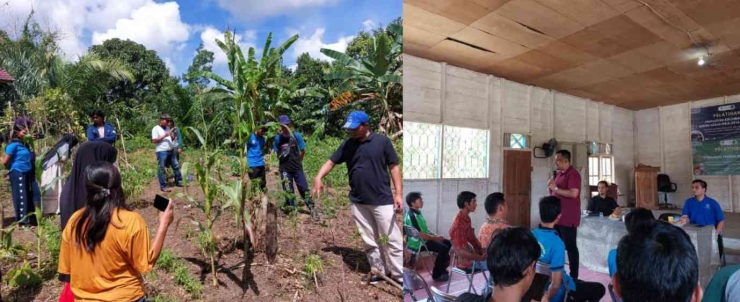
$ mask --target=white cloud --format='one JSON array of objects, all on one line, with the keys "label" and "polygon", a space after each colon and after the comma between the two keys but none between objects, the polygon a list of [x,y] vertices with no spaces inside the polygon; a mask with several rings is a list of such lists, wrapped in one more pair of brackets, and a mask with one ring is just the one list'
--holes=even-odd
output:
[{"label": "white cloud", "polygon": [[[201,39],[205,49],[214,53],[214,65],[226,64],[228,63],[226,55],[216,43],[216,40],[224,41],[224,33],[216,28],[208,26],[201,33]],[[240,45],[241,48],[246,57],[249,47],[256,47],[254,43],[257,37],[256,35],[256,31],[248,30],[242,35],[237,33],[234,37],[235,42]]]},{"label": "white cloud", "polygon": [[365,31],[373,31],[371,30],[375,29],[376,25],[374,21],[370,19],[367,20],[363,22],[363,27]]},{"label": "white cloud", "polygon": [[236,17],[248,20],[253,20],[268,17],[282,15],[299,12],[303,9],[336,4],[342,0],[271,0],[267,1],[259,0],[217,0],[220,7],[229,11]]},{"label": "white cloud", "polygon": [[175,48],[189,39],[189,29],[188,25],[182,22],[180,17],[179,6],[176,2],[157,3],[150,2],[145,5],[135,10],[131,13],[130,17],[119,19],[115,22],[115,28],[109,29],[102,33],[95,30],[92,40],[93,44],[100,44],[107,40],[112,38],[129,39],[141,44],[162,54],[168,54]]},{"label": "white cloud", "polygon": [[116,37],[131,39],[158,51],[167,51],[175,44],[187,41],[187,26],[180,21],[179,8],[176,3],[172,2],[158,4],[151,0],[2,0],[0,11],[0,28],[12,33],[19,33],[23,23],[33,9],[34,19],[45,29],[56,31],[61,35],[59,45],[67,60],[74,60],[80,55],[84,54],[90,45],[90,41],[83,40],[89,32],[93,33],[93,43],[99,43],[107,38]]},{"label": "white cloud", "polygon": [[338,38],[338,40],[333,43],[325,43],[323,40],[325,32],[325,28],[317,28],[309,38],[299,38],[293,46],[293,56],[296,58],[304,53],[308,53],[313,58],[318,58],[329,61],[333,60],[320,52],[320,48],[326,48],[342,52],[346,51],[347,46],[354,36],[343,36]]}]

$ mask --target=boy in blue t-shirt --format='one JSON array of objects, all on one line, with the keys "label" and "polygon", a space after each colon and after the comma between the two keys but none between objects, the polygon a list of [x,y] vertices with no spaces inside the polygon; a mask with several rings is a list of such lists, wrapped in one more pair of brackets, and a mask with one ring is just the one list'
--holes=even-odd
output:
[{"label": "boy in blue t-shirt", "polygon": [[249,169],[249,177],[251,181],[257,179],[259,182],[259,188],[264,192],[266,192],[266,173],[264,157],[265,144],[265,139],[264,135],[266,134],[268,129],[262,124],[251,136],[249,140],[246,144],[248,165]]},{"label": "boy in blue t-shirt", "polygon": [[683,208],[681,222],[683,223],[690,222],[702,226],[710,225],[715,226],[717,234],[721,234],[724,226],[724,216],[721,208],[717,201],[707,196],[706,197],[707,184],[704,180],[697,179],[692,182],[692,190],[694,197],[687,199]]},{"label": "boy in blue t-shirt", "polygon": [[541,251],[541,255],[538,261],[549,265],[551,273],[551,281],[549,287],[541,301],[560,302],[564,301],[566,291],[569,291],[570,301],[597,301],[605,295],[606,290],[604,286],[599,283],[581,281],[575,282],[564,269],[565,259],[565,245],[554,227],[561,216],[561,203],[559,198],[554,196],[546,196],[541,199],[539,203],[539,207],[541,222],[540,226],[532,232],[540,245]]}]

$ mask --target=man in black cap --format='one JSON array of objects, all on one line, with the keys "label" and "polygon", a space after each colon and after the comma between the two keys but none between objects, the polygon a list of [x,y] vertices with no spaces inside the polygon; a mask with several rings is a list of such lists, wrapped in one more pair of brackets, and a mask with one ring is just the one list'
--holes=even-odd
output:
[{"label": "man in black cap", "polygon": [[[313,208],[314,204],[309,195],[307,199],[308,185],[302,163],[305,153],[305,142],[301,134],[291,128],[291,121],[287,115],[283,115],[278,118],[281,125],[281,133],[274,138],[273,147],[274,151],[278,154],[279,164],[279,170],[283,185],[283,189],[287,192],[293,193],[294,189],[293,184],[295,183],[301,197],[311,212],[313,219],[319,218]],[[286,201],[286,208],[291,209],[295,209],[295,198],[288,198]]]}]

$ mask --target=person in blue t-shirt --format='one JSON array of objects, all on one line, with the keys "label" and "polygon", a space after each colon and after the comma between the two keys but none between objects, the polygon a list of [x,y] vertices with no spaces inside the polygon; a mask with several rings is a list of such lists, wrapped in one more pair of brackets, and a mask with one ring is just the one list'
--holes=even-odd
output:
[{"label": "person in blue t-shirt", "polygon": [[[283,185],[283,189],[287,192],[293,193],[294,189],[293,184],[295,183],[301,197],[311,212],[314,219],[318,218],[313,210],[313,202],[310,196],[305,195],[309,192],[307,180],[304,172],[302,163],[305,155],[305,143],[301,134],[292,127],[290,118],[286,115],[283,115],[278,118],[281,126],[281,133],[276,136],[273,143],[273,149],[278,154],[279,164],[279,170]],[[286,201],[287,209],[295,208],[295,198],[288,198]]]},{"label": "person in blue t-shirt", "polygon": [[260,125],[258,129],[252,134],[249,140],[246,144],[248,165],[249,169],[249,176],[250,180],[257,180],[259,183],[259,188],[264,192],[266,192],[266,173],[264,157],[264,150],[266,145],[264,136],[268,130],[264,125]]},{"label": "person in blue t-shirt", "polygon": [[[626,214],[624,218],[626,228],[629,235],[655,222],[655,218],[653,214],[650,210],[643,208],[635,208],[635,209]],[[609,274],[611,278],[617,271],[616,265],[617,253],[617,249],[613,249],[609,252],[607,262],[608,264]]]},{"label": "person in blue t-shirt", "polygon": [[538,261],[549,265],[551,273],[551,283],[540,301],[563,302],[567,290],[569,293],[569,301],[590,301],[597,302],[605,295],[606,289],[602,284],[594,282],[579,281],[576,283],[564,269],[565,259],[565,245],[554,227],[561,217],[561,203],[559,198],[554,196],[546,196],[541,199],[539,203],[539,207],[541,222],[540,226],[532,232],[540,245],[541,251],[541,255]]},{"label": "person in blue t-shirt", "polygon": [[21,226],[36,225],[37,221],[36,216],[26,216],[35,213],[35,203],[40,203],[40,195],[33,168],[34,154],[30,147],[23,140],[28,134],[32,121],[25,119],[20,119],[13,125],[13,132],[11,142],[5,147],[5,154],[2,158],[3,163],[9,170],[8,176],[11,186],[11,191],[15,212],[16,219]]},{"label": "person in blue t-shirt", "polygon": [[93,110],[90,115],[93,123],[89,125],[86,131],[86,136],[89,141],[104,141],[109,143],[114,144],[117,139],[117,135],[114,127],[110,124],[105,122],[105,113],[101,110]]},{"label": "person in blue t-shirt", "polygon": [[684,223],[689,222],[702,226],[711,225],[715,227],[717,234],[721,234],[724,226],[724,216],[721,207],[717,201],[706,195],[707,185],[705,181],[697,179],[692,182],[692,190],[694,197],[687,199],[683,206],[682,217],[680,222]]}]

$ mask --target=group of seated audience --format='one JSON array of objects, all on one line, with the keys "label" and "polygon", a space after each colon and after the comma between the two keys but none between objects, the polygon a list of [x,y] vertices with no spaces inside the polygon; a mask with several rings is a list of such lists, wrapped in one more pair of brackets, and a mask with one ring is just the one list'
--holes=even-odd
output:
[{"label": "group of seated audience", "polygon": [[[492,193],[486,197],[484,207],[488,215],[476,238],[469,215],[477,209],[476,194],[466,191],[459,193],[457,200],[459,211],[453,220],[450,230],[450,241],[430,232],[422,215],[423,199],[420,192],[412,192],[406,197],[410,210],[406,215],[405,224],[419,230],[422,241],[409,238],[409,248],[417,251],[422,243],[429,250],[437,253],[433,275],[434,281],[445,281],[450,278],[447,270],[450,260],[449,253],[452,245],[456,256],[455,266],[470,273],[488,270],[493,291],[488,290],[488,285],[478,294],[464,293],[456,298],[461,302],[545,301],[550,302],[573,301],[600,301],[607,291],[603,284],[571,278],[565,270],[566,249],[554,226],[561,216],[561,200],[556,196],[545,196],[539,201],[540,226],[532,231],[510,225],[506,219],[508,210],[503,193]],[[699,284],[698,261],[696,250],[689,237],[681,228],[670,223],[656,220],[651,210],[635,208],[624,217],[627,234],[619,242],[618,248],[609,252],[607,261],[611,282],[610,286],[617,301],[632,302],[700,302],[705,293]],[[710,301],[735,301],[739,296],[730,296],[731,291],[740,296],[740,283],[733,286],[731,280],[740,281],[740,265],[721,270],[707,288],[707,297],[722,297]],[[616,202],[605,196],[606,185],[599,183],[600,200],[588,206],[609,216],[616,207]],[[549,266],[550,276],[543,278],[536,273],[537,262]],[[685,214],[693,223],[696,210],[689,206],[689,210],[684,209]],[[699,181],[694,191],[706,191],[706,183]],[[707,214],[716,216],[713,203],[709,202]],[[544,282],[544,291],[536,289],[538,282]],[[698,201],[712,201],[702,195],[697,197]],[[721,222],[724,217],[713,217]]]}]

